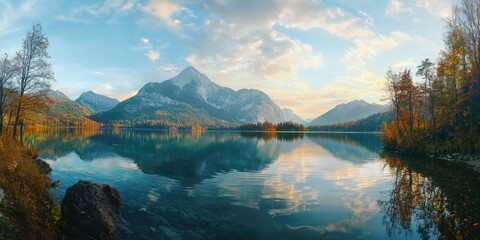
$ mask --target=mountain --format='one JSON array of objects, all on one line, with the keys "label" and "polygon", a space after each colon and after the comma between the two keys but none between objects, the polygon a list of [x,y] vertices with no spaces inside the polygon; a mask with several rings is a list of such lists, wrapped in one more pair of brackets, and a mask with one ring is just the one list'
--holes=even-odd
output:
[{"label": "mountain", "polygon": [[48,93],[48,97],[54,100],[59,101],[71,101],[63,92],[56,90],[54,90],[50,89]]},{"label": "mountain", "polygon": [[363,119],[350,121],[348,122],[336,123],[329,125],[324,125],[320,126],[318,125],[309,127],[309,130],[318,131],[324,131],[347,132],[378,132],[382,131],[382,122],[386,122],[389,123],[393,121],[394,117],[392,111],[383,112],[374,114],[368,117]]},{"label": "mountain", "polygon": [[374,114],[388,111],[390,107],[388,105],[370,104],[363,100],[355,100],[348,103],[338,105],[324,114],[318,117],[309,123],[310,126],[321,125],[330,125],[335,123],[339,123],[362,119],[366,118]]},{"label": "mountain", "polygon": [[276,123],[284,120],[282,112],[278,106],[263,92],[251,89],[243,89],[236,91],[213,83],[209,78],[192,67],[188,67],[175,77],[162,82],[151,82],[144,85],[136,95],[120,103],[111,110],[93,115],[92,119],[109,124],[121,124],[137,126],[139,124],[180,127],[199,125],[210,127],[232,126],[248,122],[260,122],[267,121]]},{"label": "mountain", "polygon": [[304,125],[306,125],[309,123],[294,113],[291,109],[284,108],[283,107],[282,112],[284,116],[285,121],[290,121]]},{"label": "mountain", "polygon": [[38,125],[52,127],[96,127],[100,125],[86,117],[91,114],[89,110],[83,106],[69,99],[65,94],[60,91],[51,90],[47,93],[52,102],[49,107],[45,110],[36,114],[33,118],[28,120],[28,125]]},{"label": "mountain", "polygon": [[81,94],[79,98],[74,101],[85,107],[93,114],[98,113],[96,112],[106,111],[111,109],[116,106],[119,102],[117,99],[111,98],[103,95],[97,94],[92,91],[88,91]]}]

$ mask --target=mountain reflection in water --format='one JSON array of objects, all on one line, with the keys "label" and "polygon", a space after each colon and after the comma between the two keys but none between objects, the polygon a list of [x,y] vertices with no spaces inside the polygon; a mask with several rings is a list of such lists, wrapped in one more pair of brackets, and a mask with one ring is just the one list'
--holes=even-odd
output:
[{"label": "mountain reflection in water", "polygon": [[[305,239],[331,238],[340,239],[363,238],[375,239],[388,238],[400,234],[401,238],[436,238],[442,236],[454,236],[459,231],[466,237],[478,235],[478,229],[466,227],[478,221],[478,215],[464,209],[472,209],[469,204],[478,204],[474,200],[466,201],[467,206],[461,210],[448,204],[458,204],[450,191],[458,177],[447,174],[449,179],[444,178],[442,171],[412,165],[415,161],[408,162],[379,156],[381,142],[378,135],[372,134],[216,132],[125,130],[53,129],[31,133],[25,138],[25,143],[35,148],[54,168],[51,178],[62,182],[59,188],[52,190],[54,195],[61,199],[67,187],[82,179],[109,183],[120,191],[123,203],[122,212],[132,232],[131,238],[152,239]],[[456,216],[470,219],[451,227],[440,215],[451,216],[452,212]],[[468,184],[466,189],[458,188],[465,193],[461,196],[478,200],[478,190]],[[432,207],[426,207],[426,202],[433,206],[436,214],[426,214]],[[441,199],[443,207],[438,208],[437,199]],[[417,192],[425,188],[434,193]],[[478,183],[479,179],[471,178],[470,183]]]}]

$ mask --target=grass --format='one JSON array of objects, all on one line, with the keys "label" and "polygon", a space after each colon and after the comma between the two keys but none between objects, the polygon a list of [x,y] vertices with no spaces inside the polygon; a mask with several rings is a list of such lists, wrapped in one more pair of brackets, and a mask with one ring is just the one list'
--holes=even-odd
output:
[{"label": "grass", "polygon": [[40,171],[33,161],[37,157],[37,153],[33,150],[24,147],[17,140],[5,137],[0,137],[0,187],[4,190],[5,197],[0,203],[0,212],[3,216],[0,219],[0,239],[58,239],[60,236],[54,212],[58,212],[54,202],[49,194],[50,181],[46,175]]}]

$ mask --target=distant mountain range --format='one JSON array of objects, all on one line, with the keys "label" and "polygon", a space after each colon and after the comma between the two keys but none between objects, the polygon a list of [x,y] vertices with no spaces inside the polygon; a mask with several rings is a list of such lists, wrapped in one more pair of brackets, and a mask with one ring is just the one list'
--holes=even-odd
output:
[{"label": "distant mountain range", "polygon": [[103,95],[97,94],[92,91],[88,91],[81,94],[79,98],[74,101],[85,107],[93,114],[103,111],[106,111],[111,109],[116,106],[119,102],[117,99],[111,98]]},{"label": "distant mountain range", "polygon": [[362,119],[339,123],[335,123],[330,125],[321,125],[310,126],[308,130],[319,131],[323,131],[346,132],[378,132],[382,131],[382,122],[391,123],[394,119],[394,115],[391,110],[386,112],[383,112],[374,114],[366,118]]},{"label": "distant mountain range", "polygon": [[284,108],[283,107],[282,112],[284,116],[285,121],[289,121],[301,124],[305,126],[308,125],[308,122],[300,117],[294,113],[291,109]]},{"label": "distant mountain range", "polygon": [[346,122],[363,119],[375,114],[385,112],[390,109],[390,105],[370,104],[363,100],[355,100],[348,103],[338,105],[324,114],[311,121],[308,126],[323,125],[330,125],[332,124]]},{"label": "distant mountain range", "polygon": [[[309,126],[336,126],[333,128],[343,128],[348,125],[352,129],[367,129],[378,130],[377,123],[388,115],[378,115],[388,111],[392,106],[367,103],[363,100],[357,100],[338,105],[324,114],[316,118],[309,123],[297,115],[290,109],[281,109],[263,92],[252,89],[242,89],[237,91],[220,86],[192,67],[188,67],[176,76],[163,82],[151,82],[144,85],[136,95],[122,102],[90,91],[82,93],[79,98],[73,101],[60,91],[50,91],[49,95],[55,102],[53,106],[33,121],[48,126],[88,126],[101,124],[140,127],[189,127],[195,125],[213,128],[234,127],[242,124],[268,121],[274,123],[290,121]],[[365,121],[357,121],[375,115],[377,115]],[[370,123],[375,124],[374,128],[368,127]]]},{"label": "distant mountain range", "polygon": [[87,117],[91,114],[89,110],[83,106],[71,100],[64,94],[60,91],[50,90],[48,93],[49,97],[53,100],[53,104],[47,109],[37,114],[34,119],[31,119],[33,125],[40,125],[52,127],[79,127],[94,126],[98,126],[98,124]]},{"label": "distant mountain range", "polygon": [[213,83],[209,78],[192,67],[188,67],[175,77],[163,82],[151,82],[144,85],[136,95],[120,103],[110,110],[98,113],[91,117],[96,121],[109,124],[118,123],[126,124],[139,123],[181,126],[201,125],[206,126],[230,126],[250,122],[260,122],[267,121],[275,123],[284,121],[284,117],[280,108],[263,92],[251,89],[243,89],[236,91]]}]

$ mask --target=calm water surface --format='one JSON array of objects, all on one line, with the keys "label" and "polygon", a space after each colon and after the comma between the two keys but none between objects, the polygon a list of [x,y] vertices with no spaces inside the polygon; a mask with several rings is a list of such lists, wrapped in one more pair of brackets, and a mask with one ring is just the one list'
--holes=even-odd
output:
[{"label": "calm water surface", "polygon": [[170,132],[137,130],[90,130],[58,129],[33,133],[26,137],[26,143],[37,149],[53,169],[50,177],[62,183],[51,192],[60,202],[67,188],[81,179],[107,183],[118,189],[122,198],[122,215],[130,226],[130,239],[428,239],[464,237],[468,239],[480,236],[479,176],[469,171],[442,163],[419,159],[402,159],[379,156],[381,142],[377,134],[336,134],[330,133],[286,134],[267,134],[224,132]]}]

